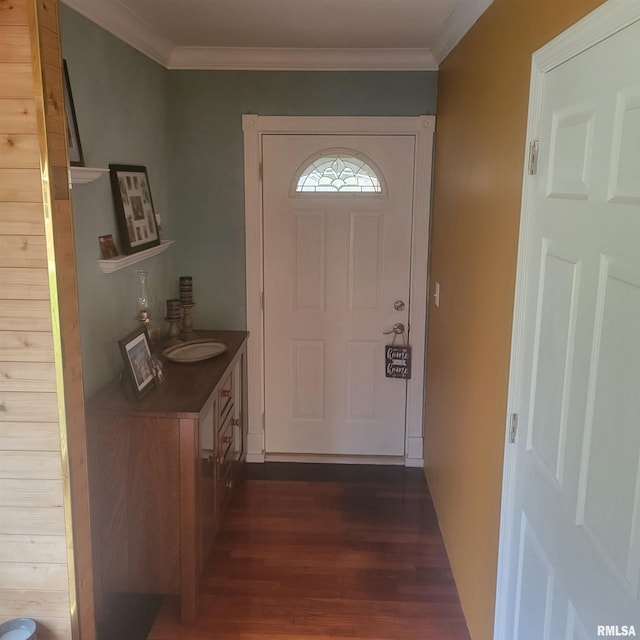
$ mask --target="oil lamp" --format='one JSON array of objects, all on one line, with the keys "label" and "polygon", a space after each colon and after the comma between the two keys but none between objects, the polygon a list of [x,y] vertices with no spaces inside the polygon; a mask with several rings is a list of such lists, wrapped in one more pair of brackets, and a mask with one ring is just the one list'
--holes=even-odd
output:
[{"label": "oil lamp", "polygon": [[136,271],[137,285],[137,320],[146,325],[148,330],[152,319],[152,312],[154,304],[153,296],[149,282],[149,275],[147,271],[141,270]]}]

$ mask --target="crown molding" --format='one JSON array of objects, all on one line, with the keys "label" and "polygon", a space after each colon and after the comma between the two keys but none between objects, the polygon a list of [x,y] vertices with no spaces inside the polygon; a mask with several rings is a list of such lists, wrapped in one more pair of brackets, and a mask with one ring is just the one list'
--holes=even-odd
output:
[{"label": "crown molding", "polygon": [[176,47],[146,22],[130,11],[118,0],[61,0],[68,6],[165,68],[179,70],[195,69],[206,70],[355,70],[438,70],[438,63],[429,49],[360,49],[338,48],[332,49],[212,47]]},{"label": "crown molding", "polygon": [[444,31],[437,39],[432,49],[388,49],[364,48],[360,49],[338,48],[332,49],[213,47],[176,47],[165,37],[117,0],[61,0],[68,6],[164,67],[170,69],[241,69],[264,70],[437,70],[440,62],[446,57],[494,0],[470,0],[458,3],[446,22]]},{"label": "crown molding", "polygon": [[174,48],[171,42],[138,16],[129,10],[117,0],[62,0],[62,2],[82,15],[143,54],[164,67],[168,67],[171,55]]},{"label": "crown molding", "polygon": [[372,70],[438,70],[438,64],[429,49],[398,49],[298,48],[244,48],[222,47],[176,47],[171,56],[168,69],[264,70],[326,70],[349,71]]},{"label": "crown molding", "polygon": [[493,2],[493,0],[468,0],[464,2],[459,1],[455,8],[445,22],[444,29],[433,44],[432,51],[437,64],[441,63],[460,41]]}]

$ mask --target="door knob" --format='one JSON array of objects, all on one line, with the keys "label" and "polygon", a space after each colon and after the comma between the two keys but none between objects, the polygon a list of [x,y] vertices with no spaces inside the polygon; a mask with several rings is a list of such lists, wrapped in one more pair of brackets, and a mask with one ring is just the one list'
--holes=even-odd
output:
[{"label": "door knob", "polygon": [[395,323],[392,329],[388,331],[384,331],[383,334],[386,335],[393,334],[400,335],[404,333],[405,329],[404,324],[402,323]]}]

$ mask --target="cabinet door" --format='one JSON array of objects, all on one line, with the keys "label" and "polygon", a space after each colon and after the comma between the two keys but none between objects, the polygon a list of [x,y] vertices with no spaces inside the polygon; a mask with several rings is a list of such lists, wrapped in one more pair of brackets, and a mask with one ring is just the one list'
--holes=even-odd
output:
[{"label": "cabinet door", "polygon": [[216,521],[215,471],[216,467],[215,452],[215,419],[217,415],[217,406],[215,401],[210,410],[199,421],[199,431],[200,453],[199,459],[200,471],[200,520],[201,524],[200,541],[200,558],[199,569],[200,571],[208,556],[215,535]]},{"label": "cabinet door", "polygon": [[221,424],[218,435],[218,463],[217,496],[217,507],[218,515],[221,519],[225,504],[233,486],[233,468],[234,450],[233,411],[229,411],[223,423]]},{"label": "cabinet door", "polygon": [[[246,364],[245,355],[243,354],[235,366],[233,371],[235,403],[233,410],[234,414],[233,419],[233,454],[234,466],[239,467],[241,462],[246,458],[247,425],[245,416],[246,408]],[[237,476],[239,473],[239,468],[233,474]]]}]

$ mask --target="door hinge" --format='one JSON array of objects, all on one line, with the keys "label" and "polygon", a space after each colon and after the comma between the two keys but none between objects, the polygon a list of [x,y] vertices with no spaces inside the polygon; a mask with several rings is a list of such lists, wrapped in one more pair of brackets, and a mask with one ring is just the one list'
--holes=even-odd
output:
[{"label": "door hinge", "polygon": [[518,414],[513,412],[510,416],[509,435],[509,443],[515,443],[517,431],[518,423]]},{"label": "door hinge", "polygon": [[263,179],[263,164],[262,160],[259,164],[259,180],[262,181]]},{"label": "door hinge", "polygon": [[536,175],[538,167],[539,145],[539,140],[536,139],[529,142],[528,167],[528,175]]}]

